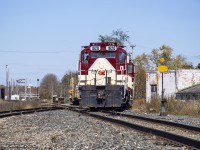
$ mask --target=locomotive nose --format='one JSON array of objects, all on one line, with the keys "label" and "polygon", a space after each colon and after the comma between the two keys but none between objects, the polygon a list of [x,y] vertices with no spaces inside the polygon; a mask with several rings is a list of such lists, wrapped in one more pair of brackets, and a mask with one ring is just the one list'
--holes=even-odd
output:
[{"label": "locomotive nose", "polygon": [[100,60],[99,64],[99,68],[102,69],[104,68],[104,64],[103,60]]}]

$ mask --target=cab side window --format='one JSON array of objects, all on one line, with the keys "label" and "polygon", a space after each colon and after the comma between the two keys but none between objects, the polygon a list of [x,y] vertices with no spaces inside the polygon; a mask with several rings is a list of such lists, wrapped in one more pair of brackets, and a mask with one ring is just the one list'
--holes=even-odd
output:
[{"label": "cab side window", "polygon": [[120,63],[124,63],[125,61],[125,54],[123,52],[119,52],[118,55],[119,64]]},{"label": "cab side window", "polygon": [[128,64],[127,69],[128,67],[128,72],[130,75],[133,71],[133,65],[132,64]]},{"label": "cab side window", "polygon": [[86,63],[88,62],[88,58],[89,56],[88,52],[84,52],[82,56],[82,61]]}]

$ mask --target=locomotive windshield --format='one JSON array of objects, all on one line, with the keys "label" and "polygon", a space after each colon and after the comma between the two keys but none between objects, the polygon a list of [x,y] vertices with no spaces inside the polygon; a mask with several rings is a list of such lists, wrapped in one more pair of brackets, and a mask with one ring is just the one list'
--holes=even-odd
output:
[{"label": "locomotive windshield", "polygon": [[92,52],[92,53],[91,57],[94,58],[115,58],[115,52],[103,52],[105,53],[99,52]]}]

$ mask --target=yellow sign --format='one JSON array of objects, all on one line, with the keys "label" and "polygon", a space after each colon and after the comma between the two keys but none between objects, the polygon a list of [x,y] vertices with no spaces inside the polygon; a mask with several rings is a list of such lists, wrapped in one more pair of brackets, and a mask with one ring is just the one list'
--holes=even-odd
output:
[{"label": "yellow sign", "polygon": [[160,72],[164,72],[168,71],[168,67],[163,65],[159,66],[158,65],[157,70]]},{"label": "yellow sign", "polygon": [[162,63],[166,60],[163,58],[164,57],[160,58],[160,62]]}]

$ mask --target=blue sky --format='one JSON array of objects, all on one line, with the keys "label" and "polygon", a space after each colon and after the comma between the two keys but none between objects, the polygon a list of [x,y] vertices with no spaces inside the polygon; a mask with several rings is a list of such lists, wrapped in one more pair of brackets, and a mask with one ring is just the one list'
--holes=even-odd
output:
[{"label": "blue sky", "polygon": [[[181,54],[184,56],[196,66],[200,59],[200,0],[72,0],[0,0],[0,84],[5,84],[6,68],[7,64],[10,71],[10,78],[14,79],[27,78],[34,86],[38,77],[40,80],[48,73],[55,73],[60,80],[66,72],[70,70],[76,70],[79,53],[82,46],[87,45],[91,42],[96,42],[99,35],[109,35],[113,30],[120,29],[124,31],[128,31],[131,43],[136,45],[135,50],[135,56],[144,53],[149,54],[153,48],[157,48],[164,44],[171,46],[174,50],[173,55]],[[129,47],[126,50],[131,51]]]}]

